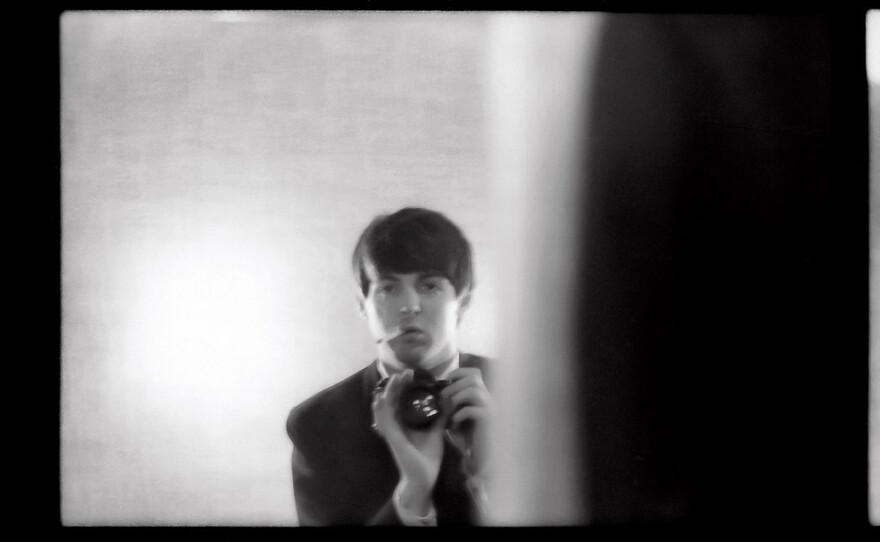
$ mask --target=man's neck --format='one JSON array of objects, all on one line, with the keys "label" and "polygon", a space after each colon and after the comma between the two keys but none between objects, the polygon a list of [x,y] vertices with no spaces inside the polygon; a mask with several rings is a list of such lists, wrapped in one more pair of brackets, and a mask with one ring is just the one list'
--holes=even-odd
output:
[{"label": "man's neck", "polygon": [[[449,373],[458,368],[460,361],[460,353],[456,350],[454,354],[447,360],[437,364],[428,370],[435,378],[441,379],[446,377]],[[407,367],[395,359],[390,361],[379,358],[377,362],[377,367],[382,377],[386,379],[389,375],[404,371]]]}]

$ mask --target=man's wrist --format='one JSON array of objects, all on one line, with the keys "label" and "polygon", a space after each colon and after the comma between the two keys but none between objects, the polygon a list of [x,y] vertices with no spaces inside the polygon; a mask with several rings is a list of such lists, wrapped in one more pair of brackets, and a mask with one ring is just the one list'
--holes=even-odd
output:
[{"label": "man's wrist", "polygon": [[436,512],[434,508],[433,503],[428,492],[415,490],[405,482],[401,481],[395,489],[393,496],[394,508],[401,520],[405,525],[416,526],[432,526],[436,525]]}]

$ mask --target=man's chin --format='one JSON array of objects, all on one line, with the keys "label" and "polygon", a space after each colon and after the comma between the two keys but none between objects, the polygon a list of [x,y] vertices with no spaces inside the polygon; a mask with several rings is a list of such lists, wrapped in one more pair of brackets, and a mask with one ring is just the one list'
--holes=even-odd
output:
[{"label": "man's chin", "polygon": [[401,364],[410,369],[422,368],[426,358],[424,356],[402,355],[397,355],[396,357]]},{"label": "man's chin", "polygon": [[413,369],[422,368],[427,359],[426,355],[427,351],[422,349],[402,349],[394,354],[399,362],[408,368]]}]

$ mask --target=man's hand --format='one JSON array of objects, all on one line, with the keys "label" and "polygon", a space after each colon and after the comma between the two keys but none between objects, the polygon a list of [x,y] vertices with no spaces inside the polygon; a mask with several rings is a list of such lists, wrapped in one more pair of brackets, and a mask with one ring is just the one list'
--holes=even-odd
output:
[{"label": "man's hand", "polygon": [[480,370],[475,368],[458,368],[449,375],[450,384],[442,390],[441,395],[445,402],[445,411],[452,415],[447,428],[452,441],[465,457],[469,474],[476,475],[482,473],[488,456],[488,449],[490,430],[494,409],[494,403],[483,381]]},{"label": "man's hand", "polygon": [[401,373],[392,375],[383,389],[375,393],[372,405],[375,430],[384,437],[389,446],[394,457],[401,475],[400,488],[400,498],[402,506],[420,516],[427,514],[432,506],[431,496],[438,477],[443,454],[444,425],[448,418],[447,413],[431,427],[423,430],[412,430],[402,426],[397,410],[400,393],[413,379],[413,370],[408,370]]}]

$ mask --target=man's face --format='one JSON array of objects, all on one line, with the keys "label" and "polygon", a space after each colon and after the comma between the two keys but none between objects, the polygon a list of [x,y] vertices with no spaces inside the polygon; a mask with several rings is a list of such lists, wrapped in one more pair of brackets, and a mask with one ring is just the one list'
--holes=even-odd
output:
[{"label": "man's face", "polygon": [[[366,271],[371,286],[361,304],[372,335],[379,342],[380,358],[385,359],[392,355],[406,367],[430,369],[451,359],[457,350],[457,328],[459,319],[468,302],[469,295],[458,296],[452,283],[437,272],[405,273],[381,273],[372,265],[367,264]],[[387,335],[399,328],[403,333],[389,340],[383,340]]]}]

